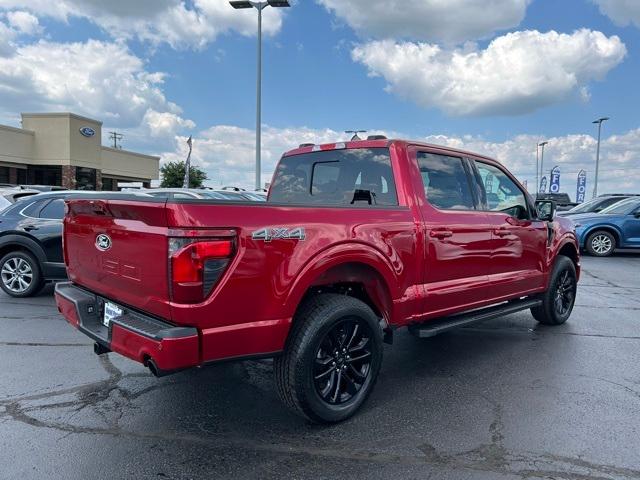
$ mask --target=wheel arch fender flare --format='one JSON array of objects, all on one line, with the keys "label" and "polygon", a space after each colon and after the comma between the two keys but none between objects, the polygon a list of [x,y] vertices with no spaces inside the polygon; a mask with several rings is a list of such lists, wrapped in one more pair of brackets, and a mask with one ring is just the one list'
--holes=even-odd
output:
[{"label": "wheel arch fender flare", "polygon": [[[384,322],[389,326],[391,322],[394,295],[392,286],[397,284],[398,273],[394,270],[389,259],[376,249],[365,244],[351,243],[346,245],[337,245],[320,252],[310,259],[300,272],[293,284],[285,301],[285,308],[287,315],[293,317],[298,307],[309,289],[316,285],[320,286],[335,281],[363,283],[367,293],[378,310],[382,315]],[[335,276],[348,271],[348,276],[340,278]]]},{"label": "wheel arch fender flare", "polygon": [[620,244],[622,237],[623,239],[622,233],[618,227],[612,224],[600,224],[589,227],[584,233],[583,236],[584,245],[586,248],[586,242],[590,235],[597,231],[601,230],[606,231],[613,234],[618,245]]},{"label": "wheel arch fender flare", "polygon": [[32,239],[24,235],[16,234],[9,234],[0,236],[0,250],[4,250],[8,247],[15,246],[29,251],[41,264],[47,261],[45,252],[39,243]]}]

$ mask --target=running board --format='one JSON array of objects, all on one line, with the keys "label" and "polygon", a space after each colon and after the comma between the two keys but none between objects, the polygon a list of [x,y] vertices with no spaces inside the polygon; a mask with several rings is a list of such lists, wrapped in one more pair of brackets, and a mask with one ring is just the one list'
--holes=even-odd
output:
[{"label": "running board", "polygon": [[421,338],[425,338],[434,336],[449,330],[485,321],[542,305],[542,300],[528,298],[521,300],[517,300],[478,310],[468,313],[459,314],[419,324],[409,326],[409,331],[414,335]]}]

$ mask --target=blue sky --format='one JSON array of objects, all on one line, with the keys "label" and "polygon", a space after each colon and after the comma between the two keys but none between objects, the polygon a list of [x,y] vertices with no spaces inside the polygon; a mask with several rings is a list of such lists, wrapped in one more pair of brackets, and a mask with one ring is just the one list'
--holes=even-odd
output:
[{"label": "blue sky", "polygon": [[[535,143],[548,138],[547,162],[560,165],[569,186],[581,167],[592,174],[595,151],[593,119],[604,115],[612,117],[604,128],[603,163],[608,162],[610,172],[603,175],[604,190],[640,190],[640,125],[638,121],[639,92],[640,3],[629,0],[451,0],[405,0],[388,15],[382,14],[391,2],[378,0],[298,0],[291,9],[269,13],[265,19],[263,98],[265,177],[266,182],[281,151],[306,141],[328,141],[344,138],[343,129],[359,128],[459,146],[497,157],[531,184],[535,176]],[[255,111],[255,12],[228,11],[224,0],[142,0],[138,2],[79,0],[44,1],[0,0],[0,122],[15,124],[21,110],[69,110],[104,120],[106,127],[123,131],[125,148],[161,155],[164,160],[181,159],[185,152],[184,138],[194,134],[194,159],[207,170],[214,186],[228,182],[251,186]],[[64,82],[65,92],[55,87]]]}]

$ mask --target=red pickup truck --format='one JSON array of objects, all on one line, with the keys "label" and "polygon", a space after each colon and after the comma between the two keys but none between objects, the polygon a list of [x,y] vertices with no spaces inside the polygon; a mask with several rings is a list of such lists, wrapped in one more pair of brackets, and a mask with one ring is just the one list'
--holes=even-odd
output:
[{"label": "red pickup truck", "polygon": [[144,364],[157,376],[225,360],[273,356],[276,387],[285,404],[315,422],[338,422],[355,413],[372,391],[381,366],[384,342],[392,343],[394,329],[406,327],[419,338],[528,308],[542,324],[562,325],[572,312],[580,269],[578,244],[571,221],[555,217],[553,201],[534,202],[514,177],[500,163],[479,155],[424,143],[379,139],[323,145],[304,145],[283,155],[275,172],[267,203],[240,203],[212,200],[105,197],[68,200],[64,225],[64,255],[70,282],[56,284],[57,307],[71,325],[95,340],[95,353],[116,352]]}]

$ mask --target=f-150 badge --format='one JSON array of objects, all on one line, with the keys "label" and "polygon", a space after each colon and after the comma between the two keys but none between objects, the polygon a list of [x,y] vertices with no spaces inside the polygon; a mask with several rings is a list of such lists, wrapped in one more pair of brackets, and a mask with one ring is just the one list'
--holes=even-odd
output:
[{"label": "f-150 badge", "polygon": [[255,240],[269,242],[276,240],[293,240],[304,241],[306,237],[304,228],[298,227],[292,229],[279,227],[275,227],[271,228],[265,228],[252,232],[252,239]]}]

